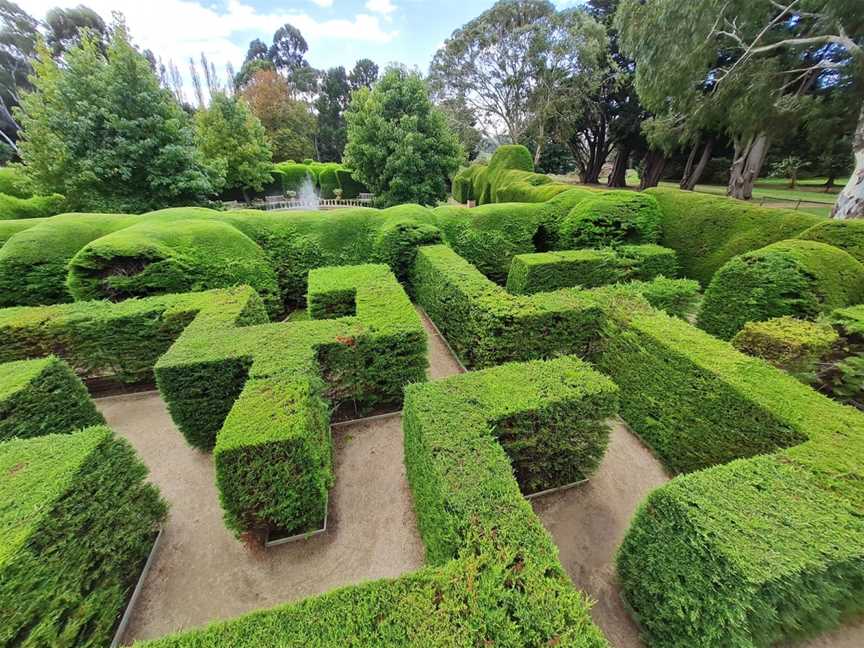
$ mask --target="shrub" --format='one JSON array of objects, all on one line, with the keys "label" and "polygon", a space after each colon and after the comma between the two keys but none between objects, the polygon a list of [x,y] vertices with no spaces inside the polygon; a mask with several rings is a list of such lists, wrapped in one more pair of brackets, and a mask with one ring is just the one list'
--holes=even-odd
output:
[{"label": "shrub", "polygon": [[104,423],[102,415],[97,412],[84,385],[65,362],[53,356],[35,360],[25,360],[0,364],[0,442],[13,437],[28,437],[71,432],[77,429]]},{"label": "shrub", "polygon": [[[429,561],[438,564],[394,580],[382,580],[344,588],[314,598],[147,643],[147,648],[189,648],[203,645],[248,647],[278,642],[293,646],[467,646],[471,645],[530,646],[555,645],[576,648],[603,648],[608,645],[589,617],[587,600],[575,590],[559,562],[553,542],[521,494],[509,458],[495,436],[507,443],[506,427],[491,433],[487,422],[509,422],[531,438],[560,438],[554,426],[565,425],[587,443],[574,451],[588,471],[604,443],[598,421],[614,409],[615,385],[572,357],[549,362],[510,366],[407,389],[405,410],[406,464]],[[500,382],[517,390],[512,403],[499,398]],[[451,400],[448,387],[458,396]]]},{"label": "shrub", "polygon": [[805,230],[796,238],[822,242],[844,250],[860,262],[864,264],[864,222],[857,220],[826,220]]},{"label": "shrub", "polygon": [[[528,294],[578,286],[589,288],[601,286],[631,279],[649,280],[665,274],[673,277],[677,268],[674,251],[653,244],[624,246],[616,250],[608,248],[599,250],[585,249],[520,255],[514,257],[507,280],[507,290],[514,294]],[[697,286],[688,292],[695,294],[698,290]]]},{"label": "shrub", "polygon": [[280,292],[275,273],[265,252],[253,241],[235,228],[222,222],[186,219],[181,222],[148,221],[109,234],[87,244],[70,261],[67,282],[69,291],[76,300],[109,299],[113,301],[162,294],[193,292],[248,284],[257,291],[274,316],[282,310]]},{"label": "shrub", "polygon": [[559,237],[563,248],[578,248],[583,247],[594,248],[627,244],[654,243],[658,241],[661,234],[661,224],[662,216],[654,197],[640,193],[620,190],[604,192],[578,202],[561,222],[559,229]]},{"label": "shrub", "polygon": [[234,326],[238,304],[202,310],[156,366],[157,383],[176,424],[191,445],[204,449],[213,448],[217,479],[227,526],[238,533],[262,531],[296,533],[316,528],[323,520],[327,489],[331,483],[329,424],[329,409],[343,401],[355,402],[361,409],[401,402],[403,384],[425,380],[426,340],[424,329],[409,299],[385,265],[321,268],[309,274],[310,315],[341,314],[315,305],[321,303],[343,305],[353,294],[354,316],[335,319],[300,321],[257,326]]},{"label": "shrub", "polygon": [[25,199],[32,197],[33,193],[31,189],[29,180],[23,172],[22,166],[0,166],[0,193],[18,198]]},{"label": "shrub", "polygon": [[732,338],[731,343],[738,350],[749,355],[761,358],[778,368],[797,376],[812,373],[821,357],[827,354],[839,339],[837,332],[828,323],[807,321],[786,316],[759,322],[749,322]]},{"label": "shrub", "polygon": [[560,238],[561,225],[563,221],[574,207],[580,203],[597,195],[597,190],[584,187],[573,187],[558,194],[538,206],[538,219],[540,223],[540,232],[538,236],[538,251],[567,249],[567,244]]},{"label": "shrub", "polygon": [[805,230],[823,221],[819,217],[798,211],[759,207],[739,200],[673,189],[655,188],[646,192],[657,200],[662,217],[662,236],[659,243],[676,251],[683,276],[698,280],[705,288],[717,270],[737,255],[761,248],[775,242],[795,237]]},{"label": "shrub", "polygon": [[107,427],[94,427],[72,434],[13,440],[0,444],[0,586],[0,609],[4,610],[0,630],[0,645],[102,648],[108,644],[152,546],[159,522],[164,519],[166,508],[154,486],[145,483],[146,469],[127,442],[114,436]]},{"label": "shrub", "polygon": [[288,162],[275,164],[275,168],[282,174],[283,188],[286,192],[291,191],[297,192],[303,186],[307,179],[314,184],[316,183],[316,177],[305,164],[300,164]]},{"label": "shrub", "polygon": [[654,491],[638,511],[619,550],[617,562],[623,593],[652,645],[688,647],[720,642],[736,646],[766,646],[819,633],[862,609],[864,574],[864,527],[859,514],[864,504],[863,419],[860,413],[837,404],[762,361],[744,356],[727,344],[679,320],[621,304],[592,361],[621,388],[621,415],[672,470],[689,471],[747,456],[769,454],[695,472]]},{"label": "shrub", "polygon": [[368,188],[358,181],[354,179],[351,170],[342,168],[337,168],[336,173],[339,187],[342,189],[342,197],[346,199],[354,199],[359,197],[360,193],[369,193]]},{"label": "shrub", "polygon": [[42,196],[34,196],[27,198],[20,198],[10,195],[0,193],[0,220],[8,220],[38,218],[52,216],[61,212],[66,199],[61,194],[54,194]]},{"label": "shrub", "polygon": [[471,367],[486,367],[506,361],[545,358],[563,354],[584,354],[589,344],[596,336],[603,320],[602,312],[588,295],[569,289],[529,296],[513,296],[492,282],[450,248],[440,245],[420,248],[410,278],[411,286],[417,302],[436,324],[462,361]]},{"label": "shrub", "polygon": [[729,339],[748,321],[761,321],[785,315],[790,315],[810,319],[822,312],[827,312],[839,307],[858,303],[864,299],[864,267],[846,252],[832,246],[814,241],[790,240],[779,242],[732,259],[715,274],[706,292],[699,315],[699,327],[723,339]]},{"label": "shrub", "polygon": [[19,232],[29,229],[46,220],[45,218],[34,218],[35,219],[4,220],[0,220],[0,248],[13,236]]},{"label": "shrub", "polygon": [[327,166],[320,171],[319,178],[320,194],[322,199],[330,199],[335,198],[334,190],[339,189],[340,188],[339,181],[337,174],[337,169],[332,166]]},{"label": "shrub", "polygon": [[[459,172],[454,179],[454,198],[462,202],[467,198],[466,194],[470,182],[472,196],[479,205],[498,202],[543,202],[558,194],[572,189],[571,185],[556,183],[546,175],[534,173],[533,158],[527,148],[521,145],[502,145],[496,149],[488,165],[475,164]],[[456,197],[457,191],[462,199]]]},{"label": "shrub", "polygon": [[699,291],[700,285],[695,280],[683,279],[674,279],[660,276],[648,281],[634,281],[626,285],[642,295],[651,306],[670,315],[682,318],[686,318],[694,313],[700,295]]}]

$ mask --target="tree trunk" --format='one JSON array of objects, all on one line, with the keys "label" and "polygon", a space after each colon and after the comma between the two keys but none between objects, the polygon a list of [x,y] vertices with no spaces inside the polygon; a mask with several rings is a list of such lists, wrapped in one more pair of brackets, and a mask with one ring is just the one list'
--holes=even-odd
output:
[{"label": "tree trunk", "polygon": [[682,180],[682,189],[693,191],[711,158],[715,141],[713,137],[709,137],[705,142],[700,158],[695,167],[691,169],[689,175]]},{"label": "tree trunk", "polygon": [[626,187],[626,175],[630,153],[629,148],[623,148],[619,147],[612,170],[607,181],[609,187],[621,188]]},{"label": "tree trunk", "polygon": [[645,163],[644,168],[640,182],[640,191],[649,188],[657,186],[664,170],[668,159],[662,152],[656,151],[649,151],[645,159]]},{"label": "tree trunk", "polygon": [[533,162],[535,170],[535,172],[539,164],[543,147],[543,142],[545,137],[543,128],[541,125],[539,137],[537,139],[537,145],[535,151]]},{"label": "tree trunk", "polygon": [[693,169],[693,165],[702,139],[698,137],[697,138],[692,147],[685,166],[682,177],[679,184],[680,189],[687,189],[687,185]]},{"label": "tree trunk", "polygon": [[824,192],[829,193],[834,188],[835,184],[836,176],[829,174],[824,185]]},{"label": "tree trunk", "polygon": [[727,190],[727,195],[742,200],[750,200],[752,196],[753,186],[761,171],[770,143],[766,134],[760,133],[742,145],[741,141],[736,139],[735,144],[735,157],[731,167],[729,184]]},{"label": "tree trunk", "polygon": [[855,161],[855,166],[847,184],[838,196],[832,211],[832,218],[839,219],[859,219],[864,218],[864,105],[861,110],[853,141],[853,149]]}]

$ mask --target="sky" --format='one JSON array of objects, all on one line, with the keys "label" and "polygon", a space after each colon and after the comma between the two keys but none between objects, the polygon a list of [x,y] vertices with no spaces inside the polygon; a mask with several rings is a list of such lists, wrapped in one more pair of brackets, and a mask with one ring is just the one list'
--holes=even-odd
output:
[{"label": "sky", "polygon": [[150,49],[165,62],[171,58],[185,74],[190,55],[197,60],[202,52],[222,71],[229,60],[238,70],[243,61],[249,42],[257,37],[269,45],[276,29],[288,21],[299,28],[310,46],[306,57],[312,66],[321,69],[341,65],[349,70],[359,58],[370,58],[382,67],[391,62],[400,62],[417,68],[425,74],[434,52],[453,31],[492,5],[492,0],[291,0],[284,2],[273,0],[18,0],[20,6],[33,16],[42,19],[51,7],[71,7],[82,3],[97,11],[108,23],[114,10],[123,13],[134,41],[143,49]]}]

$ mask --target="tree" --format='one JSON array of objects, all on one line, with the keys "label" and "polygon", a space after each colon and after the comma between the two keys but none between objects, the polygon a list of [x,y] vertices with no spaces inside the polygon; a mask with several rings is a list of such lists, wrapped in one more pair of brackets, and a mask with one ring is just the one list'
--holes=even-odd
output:
[{"label": "tree", "polygon": [[379,69],[378,65],[368,58],[364,58],[357,61],[348,78],[351,90],[357,90],[363,87],[370,89],[378,79]]},{"label": "tree", "polygon": [[[546,138],[543,132],[552,113],[567,106],[569,110],[579,109],[573,99],[594,81],[597,55],[603,46],[603,29],[581,10],[567,10],[559,14],[548,0],[502,0],[454,32],[434,56],[430,69],[430,82],[438,102],[459,97],[480,117],[487,132],[497,130],[497,124],[503,124],[512,142],[519,142],[533,129],[534,139],[540,145]],[[573,93],[569,101],[562,100],[567,88]]]},{"label": "tree", "polygon": [[269,48],[262,40],[256,38],[250,42],[244,63],[254,60],[267,60]]},{"label": "tree", "polygon": [[239,189],[246,195],[247,188],[260,192],[266,183],[271,182],[272,152],[266,140],[264,127],[242,98],[230,97],[222,93],[212,95],[208,109],[197,112],[195,119],[197,142],[204,159],[218,171],[221,180],[219,188],[229,191]]},{"label": "tree", "polygon": [[318,160],[323,161],[341,161],[346,141],[346,127],[344,113],[349,104],[351,91],[348,78],[344,68],[340,66],[328,70],[324,73],[315,106],[318,115],[317,120],[318,129],[317,142]]},{"label": "tree", "polygon": [[70,208],[79,211],[141,212],[173,205],[201,204],[213,190],[213,185],[194,144],[194,133],[188,118],[167,90],[161,88],[146,59],[130,44],[124,24],[114,25],[106,57],[100,52],[97,41],[90,35],[84,35],[80,44],[67,52],[62,68],[53,60],[46,46],[41,46],[34,67],[33,92],[22,95],[20,110],[16,111],[21,124],[19,148],[25,171],[38,194],[60,193],[66,196]]},{"label": "tree", "polygon": [[104,52],[108,35],[108,29],[102,18],[93,10],[83,5],[72,8],[54,8],[48,11],[45,22],[47,28],[46,41],[55,58],[60,58],[71,49],[79,44],[84,32],[88,32],[95,41],[99,49]]},{"label": "tree", "polygon": [[448,126],[456,135],[469,161],[475,159],[479,153],[480,146],[483,138],[481,133],[477,128],[477,118],[475,113],[461,97],[450,97],[442,100],[436,104],[446,117]]},{"label": "tree", "polygon": [[38,22],[13,2],[6,0],[0,0],[0,21],[2,25],[0,32],[0,137],[17,153],[16,141],[19,125],[13,114],[13,108],[19,105],[19,95],[21,91],[33,89],[27,77],[33,72],[30,60],[34,57],[38,35]]},{"label": "tree", "polygon": [[271,71],[275,73],[276,69],[274,64],[268,59],[253,58],[248,60],[242,65],[241,69],[234,78],[234,86],[236,91],[242,91],[259,72],[266,71]]},{"label": "tree", "polygon": [[292,99],[288,82],[273,70],[261,70],[255,74],[242,91],[242,95],[249,105],[252,111],[263,125],[275,160],[282,161],[290,159],[299,161],[315,155],[316,120],[307,102]]},{"label": "tree", "polygon": [[785,178],[789,180],[788,189],[795,189],[800,170],[808,166],[808,162],[797,156],[791,155],[782,159],[774,164],[771,169],[771,173],[773,177]]},{"label": "tree", "polygon": [[[772,139],[794,128],[807,109],[806,96],[815,89],[847,75],[861,78],[863,28],[858,0],[700,0],[683,3],[673,0],[623,0],[615,19],[620,31],[623,51],[637,60],[636,84],[641,100],[650,110],[681,120],[701,117],[702,111],[710,111],[733,141],[735,151],[728,193],[736,198],[750,199],[753,185],[760,172]],[[841,202],[855,205],[855,183],[838,200],[839,212]],[[861,140],[864,147],[864,114],[862,110]],[[857,190],[864,197],[864,181]],[[864,212],[863,199],[857,209]]]},{"label": "tree", "polygon": [[363,88],[354,93],[346,115],[348,139],[345,151],[345,164],[354,170],[354,176],[376,194],[376,205],[385,206],[403,203],[435,204],[446,197],[450,178],[465,158],[455,136],[447,126],[445,115],[431,103],[426,85],[419,75],[400,67],[390,67],[371,90]]}]

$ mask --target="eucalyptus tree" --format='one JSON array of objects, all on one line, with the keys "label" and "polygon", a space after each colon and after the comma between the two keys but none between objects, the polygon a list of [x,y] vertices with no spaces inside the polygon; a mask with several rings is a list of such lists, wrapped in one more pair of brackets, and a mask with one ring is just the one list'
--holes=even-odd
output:
[{"label": "eucalyptus tree", "polygon": [[[636,60],[636,88],[646,108],[680,122],[703,119],[702,113],[711,111],[735,145],[727,193],[738,198],[750,199],[754,181],[759,175],[772,139],[794,127],[808,110],[808,95],[820,85],[836,83],[840,77],[852,76],[860,81],[864,67],[864,25],[860,0],[646,0],[623,0],[618,10],[615,23],[620,32],[622,51]],[[834,209],[837,217],[864,217],[864,110],[854,142],[857,169]]]}]

